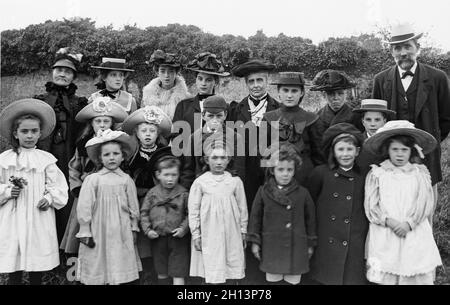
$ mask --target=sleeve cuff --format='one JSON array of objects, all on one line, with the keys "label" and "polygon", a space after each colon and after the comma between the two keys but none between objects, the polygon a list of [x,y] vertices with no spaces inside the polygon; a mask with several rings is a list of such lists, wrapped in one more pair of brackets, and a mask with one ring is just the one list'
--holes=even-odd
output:
[{"label": "sleeve cuff", "polygon": [[414,222],[411,218],[407,219],[406,221],[409,225],[412,231],[413,230],[414,230],[416,226],[415,220]]},{"label": "sleeve cuff", "polygon": [[48,193],[42,197],[47,200],[49,202],[50,206],[54,207],[53,202],[53,198],[50,193]]},{"label": "sleeve cuff", "polygon": [[259,234],[253,233],[249,233],[248,235],[247,233],[246,240],[249,242],[254,243],[260,245],[261,243],[261,239]]},{"label": "sleeve cuff", "polygon": [[313,247],[317,246],[317,236],[308,236],[307,241],[307,246],[309,247]]}]

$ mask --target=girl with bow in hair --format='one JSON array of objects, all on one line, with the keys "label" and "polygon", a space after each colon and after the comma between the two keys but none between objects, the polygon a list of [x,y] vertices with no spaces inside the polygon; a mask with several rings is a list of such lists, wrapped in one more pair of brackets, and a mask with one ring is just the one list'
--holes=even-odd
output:
[{"label": "girl with bow in hair", "polygon": [[434,209],[434,195],[429,171],[419,160],[424,159],[425,155],[434,150],[437,144],[436,139],[430,134],[422,130],[415,128],[413,124],[405,120],[389,121],[364,143],[366,149],[375,154],[381,154],[385,159],[379,166],[373,165],[366,179],[364,208],[370,224],[366,247],[367,263],[367,277],[369,281],[380,284],[395,285],[433,285],[436,267],[442,265],[440,255],[432,233],[432,213]]}]

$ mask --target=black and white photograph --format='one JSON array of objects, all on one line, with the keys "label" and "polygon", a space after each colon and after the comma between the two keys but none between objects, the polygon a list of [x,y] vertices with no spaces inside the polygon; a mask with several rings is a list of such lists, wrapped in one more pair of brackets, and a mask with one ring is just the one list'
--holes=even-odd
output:
[{"label": "black and white photograph", "polygon": [[235,300],[267,303],[276,300],[288,286],[395,285],[450,285],[450,2],[446,0],[325,0],[305,1],[283,0],[182,0],[160,1],[10,0],[0,3],[0,64],[0,285],[52,285],[65,286],[118,285],[149,286],[157,294],[162,285],[172,301],[208,303]]}]

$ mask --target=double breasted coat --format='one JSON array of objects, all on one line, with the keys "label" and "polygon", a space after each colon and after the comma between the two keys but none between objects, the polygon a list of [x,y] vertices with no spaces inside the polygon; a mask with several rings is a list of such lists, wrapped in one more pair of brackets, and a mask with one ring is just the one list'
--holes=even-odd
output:
[{"label": "double breasted coat", "polygon": [[[175,124],[176,122],[183,121],[187,123],[190,127],[190,130],[187,131],[183,130],[183,132],[189,132],[190,135],[197,129],[202,127],[203,123],[199,95],[197,94],[196,96],[186,99],[182,100],[177,104],[172,122]],[[195,114],[199,114],[199,122],[195,122]],[[182,133],[181,132],[176,133]]]},{"label": "double breasted coat", "polygon": [[364,210],[364,195],[365,177],[355,165],[350,171],[345,171],[338,167],[330,169],[328,165],[322,165],[315,168],[308,182],[308,188],[316,206],[317,232],[318,238],[316,250],[312,258],[310,276],[321,283],[334,285],[351,284],[366,284],[364,254],[366,237],[368,229],[368,222]]},{"label": "double breasted coat", "polygon": [[273,177],[268,182],[259,188],[253,203],[253,208],[251,213],[247,240],[260,245],[262,250],[262,257],[260,269],[265,272],[279,274],[288,274],[297,275],[305,273],[309,271],[308,247],[314,245],[316,237],[315,211],[314,204],[308,191],[293,179],[290,185],[280,190],[278,188]]},{"label": "double breasted coat", "polygon": [[[414,123],[416,127],[428,132],[434,136],[438,141],[438,145],[436,149],[426,156],[424,162],[430,172],[433,185],[442,180],[442,171],[440,166],[441,148],[439,143],[447,137],[450,131],[450,87],[447,75],[442,71],[425,64],[418,63],[417,67],[418,75],[418,85],[416,101],[414,108]],[[389,109],[396,111],[398,106],[397,95],[397,90],[396,73],[399,73],[396,65],[390,68],[381,72],[375,76],[372,97],[387,100]]]}]

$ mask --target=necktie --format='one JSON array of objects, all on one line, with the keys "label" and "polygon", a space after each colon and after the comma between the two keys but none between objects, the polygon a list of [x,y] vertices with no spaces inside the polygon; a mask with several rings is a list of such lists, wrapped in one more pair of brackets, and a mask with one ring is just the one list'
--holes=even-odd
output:
[{"label": "necktie", "polygon": [[408,76],[409,76],[413,77],[414,75],[414,73],[408,70],[409,71],[406,71],[402,73],[402,77],[400,78],[404,79]]},{"label": "necktie", "polygon": [[249,94],[249,99],[252,101],[255,106],[258,106],[260,102],[266,98],[266,95],[265,95],[261,98],[259,99],[254,97],[250,95]]},{"label": "necktie", "polygon": [[109,91],[106,89],[104,89],[100,91],[100,94],[105,97],[107,96],[113,99],[117,98],[116,97],[115,94],[120,90],[114,91]]}]

